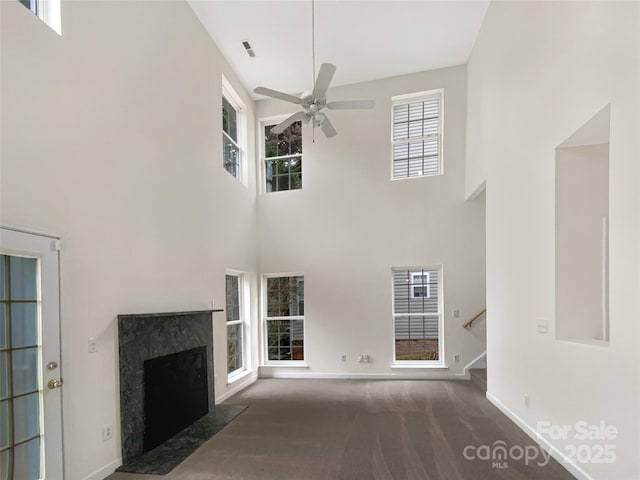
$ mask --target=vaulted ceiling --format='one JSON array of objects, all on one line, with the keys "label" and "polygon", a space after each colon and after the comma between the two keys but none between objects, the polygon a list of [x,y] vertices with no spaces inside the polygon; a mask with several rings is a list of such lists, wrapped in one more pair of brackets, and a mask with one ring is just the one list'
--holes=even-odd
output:
[{"label": "vaulted ceiling", "polygon": [[[315,0],[315,31],[316,66],[325,61],[338,66],[332,85],[341,85],[462,64],[467,62],[490,1],[366,0]],[[291,93],[299,93],[312,87],[312,76],[311,0],[264,0],[260,1],[228,0],[189,0],[190,5],[248,90],[260,85]],[[241,43],[247,40],[255,52],[256,57],[250,58]]]}]

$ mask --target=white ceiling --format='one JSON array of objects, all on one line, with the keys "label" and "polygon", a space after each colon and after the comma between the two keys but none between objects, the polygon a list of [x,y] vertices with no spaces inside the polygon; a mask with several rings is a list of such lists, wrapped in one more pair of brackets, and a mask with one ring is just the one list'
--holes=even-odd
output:
[{"label": "white ceiling", "polygon": [[[462,64],[467,62],[488,6],[489,0],[460,1],[396,0],[383,1],[377,0],[315,0],[316,68],[323,62],[334,63],[338,69],[331,85],[341,85]],[[259,85],[290,93],[298,93],[312,88],[311,0],[189,0],[190,5],[249,92]],[[256,55],[253,59],[249,57],[242,45],[245,40],[249,41]]]}]

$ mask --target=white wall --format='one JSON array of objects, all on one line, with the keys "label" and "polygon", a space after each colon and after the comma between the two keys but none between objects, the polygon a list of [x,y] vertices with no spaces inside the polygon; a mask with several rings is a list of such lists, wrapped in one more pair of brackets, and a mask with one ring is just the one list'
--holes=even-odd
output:
[{"label": "white wall", "polygon": [[[223,73],[238,89],[248,107],[251,151],[254,144],[253,101],[248,97],[186,2],[63,2],[61,38],[18,2],[1,2],[2,14],[2,137],[1,222],[61,234],[64,242],[61,257],[63,380],[66,478],[80,479],[117,460],[120,454],[119,433],[105,443],[101,439],[102,425],[109,423],[119,432],[119,399],[116,314],[211,308],[211,299],[223,306],[225,268],[256,272],[255,167],[250,161],[249,189],[236,181],[221,167],[221,77]],[[215,314],[216,396],[226,393],[225,314]],[[87,338],[97,337],[99,353],[87,354]]]},{"label": "white wall", "polygon": [[[333,111],[328,113],[339,135],[329,140],[317,129],[314,144],[310,127],[303,130],[303,190],[260,194],[258,198],[259,246],[259,272],[264,273],[300,272],[305,275],[306,334],[305,339],[307,369],[263,368],[264,375],[322,376],[329,374],[442,376],[459,374],[466,364],[485,349],[483,319],[472,331],[464,330],[461,325],[484,307],[484,200],[464,202],[465,90],[465,66],[451,68],[334,88],[329,91],[329,100],[375,98],[376,108],[370,111]],[[428,265],[444,264],[445,359],[450,367],[446,370],[392,370],[393,338],[391,307],[391,267]],[[391,96],[443,87],[444,93],[444,175],[396,181],[390,181]],[[257,119],[295,112],[295,106],[279,101],[267,100],[256,102]],[[370,354],[371,364],[357,364],[358,354]],[[453,353],[461,354],[460,363],[452,363]],[[452,318],[452,309],[460,309],[460,318]],[[340,362],[340,354],[347,354],[347,363]]]},{"label": "white wall", "polygon": [[[640,4],[635,2],[492,2],[468,64],[469,125],[469,173],[485,170],[487,189],[487,222],[488,390],[493,399],[535,431],[537,420],[572,425],[581,420],[594,423],[603,420],[618,427],[617,460],[614,464],[580,464],[585,474],[593,478],[627,480],[639,477],[640,391],[639,306],[639,195],[640,67]],[[610,102],[611,106],[610,180],[610,346],[598,348],[555,340],[554,257],[554,148]],[[549,334],[536,334],[537,317],[549,320]],[[547,438],[557,448],[576,442],[571,436],[564,442]],[[468,177],[467,192],[478,182],[478,177]],[[522,395],[529,394],[530,406],[526,409]]]}]

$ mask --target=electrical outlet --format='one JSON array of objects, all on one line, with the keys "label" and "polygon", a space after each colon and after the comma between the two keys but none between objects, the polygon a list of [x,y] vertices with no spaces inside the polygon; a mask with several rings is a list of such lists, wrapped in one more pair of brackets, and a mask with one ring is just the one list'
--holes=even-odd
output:
[{"label": "electrical outlet", "polygon": [[368,363],[370,362],[370,358],[368,354],[366,354],[362,356],[363,358],[363,363]]},{"label": "electrical outlet", "polygon": [[95,338],[89,338],[88,341],[88,353],[96,353],[98,350],[97,343],[97,339]]},{"label": "electrical outlet", "polygon": [[102,433],[103,441],[107,441],[111,439],[112,437],[112,428],[110,424],[105,424],[102,429]]},{"label": "electrical outlet", "polygon": [[453,317],[455,318],[459,318],[460,314],[460,313],[459,309],[454,309],[453,312]]},{"label": "electrical outlet", "polygon": [[347,358],[346,354],[341,354],[341,362],[346,362]]},{"label": "electrical outlet", "polygon": [[456,363],[460,361],[460,358],[459,354],[454,354],[453,357],[453,361]]},{"label": "electrical outlet", "polygon": [[529,395],[525,394],[523,395],[524,405],[527,408],[529,408]]}]

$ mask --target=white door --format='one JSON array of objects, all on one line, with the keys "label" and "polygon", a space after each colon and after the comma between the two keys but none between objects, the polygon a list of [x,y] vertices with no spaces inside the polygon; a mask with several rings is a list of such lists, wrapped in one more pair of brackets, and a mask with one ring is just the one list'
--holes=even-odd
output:
[{"label": "white door", "polygon": [[59,271],[58,241],[54,238],[0,228],[0,370],[0,426],[1,434],[0,457],[0,480],[63,480],[61,387],[62,383],[60,364]]}]

